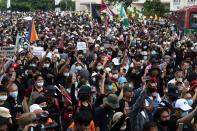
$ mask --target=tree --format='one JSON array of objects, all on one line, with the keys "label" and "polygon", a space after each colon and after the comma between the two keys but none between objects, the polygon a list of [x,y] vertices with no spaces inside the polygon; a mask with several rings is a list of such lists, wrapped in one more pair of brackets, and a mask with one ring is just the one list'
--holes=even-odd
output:
[{"label": "tree", "polygon": [[112,3],[116,2],[120,2],[118,3],[123,2],[124,2],[125,8],[126,9],[130,6],[133,1],[136,1],[134,0],[107,0],[107,1]]},{"label": "tree", "polygon": [[75,10],[75,2],[71,0],[65,0],[67,1],[63,0],[62,0],[59,5],[62,11],[63,10]]},{"label": "tree", "polygon": [[144,4],[142,11],[145,16],[155,16],[153,15],[163,16],[165,12],[165,6],[159,1],[161,0],[146,0],[146,2]]}]

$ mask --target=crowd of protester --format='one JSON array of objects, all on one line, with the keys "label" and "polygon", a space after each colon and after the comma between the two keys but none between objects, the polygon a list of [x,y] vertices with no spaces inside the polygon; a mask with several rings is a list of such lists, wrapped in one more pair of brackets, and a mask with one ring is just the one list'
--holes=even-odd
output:
[{"label": "crowd of protester", "polygon": [[[15,56],[11,58],[2,57],[0,61],[0,131],[63,131],[193,131],[197,130],[197,39],[197,33],[186,35],[177,30],[173,24],[166,19],[157,20],[149,19],[145,20],[129,19],[129,28],[126,28],[119,22],[115,20],[110,21],[108,32],[104,23],[99,24],[94,20],[92,21],[88,14],[84,13],[68,12],[64,13],[50,12],[42,12],[38,11],[25,13],[19,12],[6,13],[1,11],[0,16],[0,46],[15,46],[17,34],[21,34],[22,36],[19,41],[20,47],[16,52]],[[23,17],[30,16],[34,19],[39,39],[29,46],[26,34],[28,31],[28,22]],[[39,57],[32,53],[32,46],[44,48],[43,55]],[[77,50],[77,42],[86,42],[86,49]]]}]

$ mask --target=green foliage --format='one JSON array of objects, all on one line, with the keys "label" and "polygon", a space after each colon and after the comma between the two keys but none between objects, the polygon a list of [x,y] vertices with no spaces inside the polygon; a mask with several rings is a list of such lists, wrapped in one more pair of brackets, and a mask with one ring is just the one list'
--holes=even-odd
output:
[{"label": "green foliage", "polygon": [[71,0],[67,0],[65,1],[63,0],[60,2],[60,6],[61,10],[75,10],[75,2]]},{"label": "green foliage", "polygon": [[159,1],[161,0],[146,0],[146,2],[144,4],[142,11],[145,16],[155,16],[153,15],[163,16],[165,12],[165,6]]},{"label": "green foliage", "polygon": [[[55,7],[55,5],[54,0],[11,0],[11,10],[14,11],[28,11],[41,10],[45,11],[49,10],[53,10]],[[6,10],[6,3],[8,1],[4,0],[1,0],[0,3],[0,9],[2,10]],[[1,4],[4,3],[5,3],[5,4]]]},{"label": "green foliage", "polygon": [[6,0],[0,0],[0,10],[6,10],[6,5],[7,7],[6,3]]}]

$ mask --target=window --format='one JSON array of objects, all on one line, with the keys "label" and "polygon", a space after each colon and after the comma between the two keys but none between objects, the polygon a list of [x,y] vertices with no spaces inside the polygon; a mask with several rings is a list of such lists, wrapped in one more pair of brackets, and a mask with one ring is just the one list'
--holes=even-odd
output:
[{"label": "window", "polygon": [[195,0],[188,0],[189,5],[190,4],[193,4],[197,1]]},{"label": "window", "polygon": [[180,0],[173,0],[174,4],[180,4]]},{"label": "window", "polygon": [[190,20],[190,27],[193,28],[197,29],[197,13],[191,13]]}]

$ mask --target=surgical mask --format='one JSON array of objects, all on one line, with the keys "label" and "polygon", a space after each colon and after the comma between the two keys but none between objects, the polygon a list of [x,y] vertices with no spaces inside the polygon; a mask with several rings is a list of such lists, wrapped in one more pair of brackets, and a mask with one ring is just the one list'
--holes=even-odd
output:
[{"label": "surgical mask", "polygon": [[95,76],[93,79],[92,77],[93,82],[97,81],[96,80]]},{"label": "surgical mask", "polygon": [[67,72],[63,74],[64,76],[68,77],[69,76],[69,72],[68,74]]},{"label": "surgical mask", "polygon": [[34,64],[30,64],[30,66],[35,67],[36,67],[36,64],[32,63]]},{"label": "surgical mask", "polygon": [[38,87],[42,87],[44,84],[44,82],[38,82],[37,85]]},{"label": "surgical mask", "polygon": [[158,53],[154,50],[152,51],[151,52],[152,55],[156,55]]},{"label": "surgical mask", "polygon": [[187,110],[186,112],[182,112],[181,115],[181,117],[184,117],[188,115],[188,114]]},{"label": "surgical mask", "polygon": [[14,98],[17,98],[18,94],[18,91],[13,91],[15,92],[10,92],[10,96]]},{"label": "surgical mask", "polygon": [[118,74],[114,74],[113,77],[114,79],[118,79]]},{"label": "surgical mask", "polygon": [[0,96],[0,101],[6,101],[7,100],[7,96],[5,94],[4,96]]},{"label": "surgical mask", "polygon": [[50,64],[44,64],[44,67],[49,68]]},{"label": "surgical mask", "polygon": [[183,80],[183,78],[177,78],[178,83],[179,82],[182,82]]},{"label": "surgical mask", "polygon": [[76,70],[80,71],[82,68],[81,66],[76,66]]},{"label": "surgical mask", "polygon": [[108,90],[111,91],[113,87],[112,85],[108,85]]},{"label": "surgical mask", "polygon": [[97,70],[101,70],[103,67],[102,66],[98,66],[97,69]]},{"label": "surgical mask", "polygon": [[112,52],[108,52],[109,55],[112,56]]},{"label": "surgical mask", "polygon": [[187,101],[189,106],[192,106],[193,102],[193,100],[192,99],[188,99]]}]

